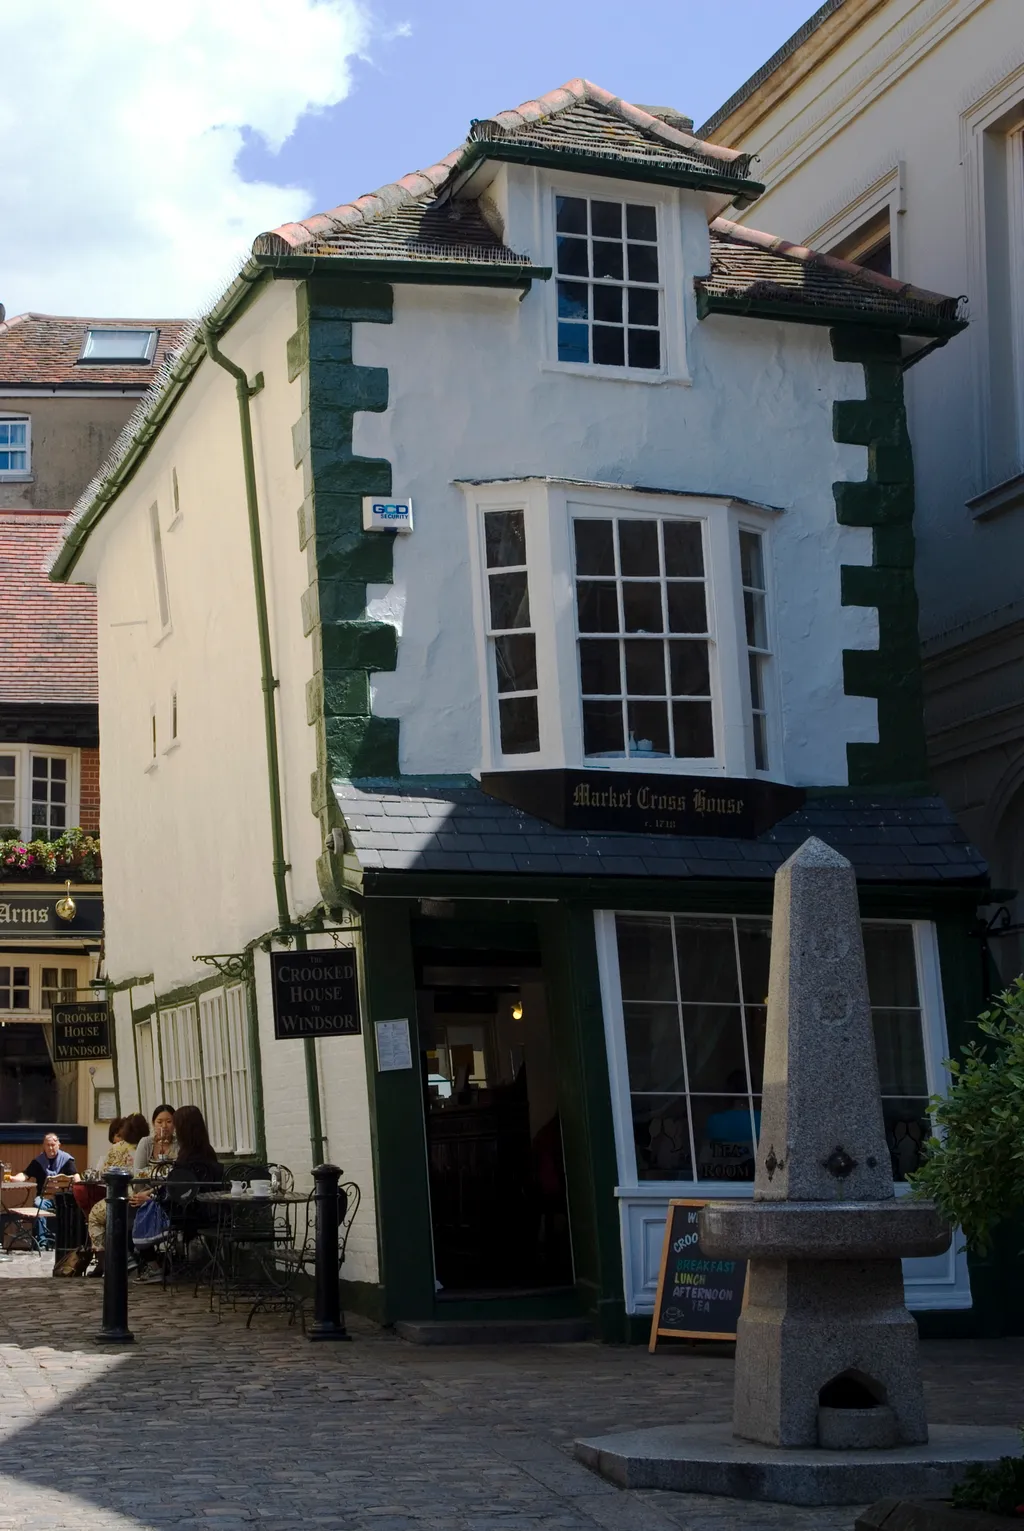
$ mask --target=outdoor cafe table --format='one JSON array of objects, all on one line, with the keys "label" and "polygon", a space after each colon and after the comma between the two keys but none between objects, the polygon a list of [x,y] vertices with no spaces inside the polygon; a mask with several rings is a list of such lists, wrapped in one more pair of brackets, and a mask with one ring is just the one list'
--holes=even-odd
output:
[{"label": "outdoor cafe table", "polygon": [[[274,1309],[286,1311],[293,1317],[303,1304],[296,1283],[310,1255],[309,1193],[281,1190],[262,1195],[250,1192],[210,1191],[197,1194],[194,1203],[216,1209],[217,1219],[208,1269],[211,1303],[250,1302],[247,1328],[257,1311]],[[297,1226],[293,1226],[291,1209],[301,1206],[308,1208],[301,1241],[296,1240]],[[284,1209],[283,1218],[278,1217],[275,1209]]]}]

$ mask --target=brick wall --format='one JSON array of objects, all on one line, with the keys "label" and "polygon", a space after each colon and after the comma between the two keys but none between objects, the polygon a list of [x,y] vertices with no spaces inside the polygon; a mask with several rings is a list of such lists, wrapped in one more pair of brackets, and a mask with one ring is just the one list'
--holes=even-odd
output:
[{"label": "brick wall", "polygon": [[99,832],[99,749],[93,748],[81,750],[80,775],[80,802],[79,827],[89,832]]}]

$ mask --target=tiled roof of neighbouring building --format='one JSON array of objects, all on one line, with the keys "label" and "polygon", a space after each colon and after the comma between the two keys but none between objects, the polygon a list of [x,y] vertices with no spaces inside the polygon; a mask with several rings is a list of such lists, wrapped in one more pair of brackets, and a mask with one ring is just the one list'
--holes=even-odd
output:
[{"label": "tiled roof of neighbouring building", "polygon": [[[7,388],[19,386],[88,388],[105,387],[132,388],[141,391],[149,387],[166,357],[178,347],[189,327],[185,320],[137,319],[101,319],[26,313],[0,321],[0,386]],[[88,329],[158,330],[156,349],[151,361],[143,363],[81,363],[80,358]]]},{"label": "tiled roof of neighbouring building", "polygon": [[551,155],[573,157],[584,171],[591,162],[646,168],[656,179],[658,171],[699,184],[734,183],[738,194],[746,182],[750,156],[701,141],[688,132],[580,77],[533,101],[472,123],[466,142],[436,164],[326,212],[259,236],[253,245],[254,254],[327,254],[389,258],[527,263],[494,234],[470,199],[458,215],[437,198],[463,173],[484,158],[513,158],[525,163],[543,163]]},{"label": "tiled roof of neighbouring building", "polygon": [[810,318],[820,310],[849,312],[853,318],[889,319],[895,329],[954,330],[962,325],[964,301],[918,288],[831,255],[823,254],[719,217],[710,224],[711,272],[695,279],[696,292],[713,306],[787,307],[805,310]]},{"label": "tiled roof of neighbouring building", "polygon": [[986,866],[940,799],[864,798],[841,795],[814,798],[755,840],[570,830],[555,827],[489,795],[476,786],[419,786],[399,781],[335,782],[334,790],[346,827],[346,840],[361,869],[373,879],[395,872],[531,874],[634,877],[771,879],[781,863],[812,834],[820,837],[850,859],[860,880],[887,883],[930,882],[979,884],[986,878]]},{"label": "tiled roof of neighbouring building", "polygon": [[98,703],[96,597],[91,588],[50,583],[43,568],[59,537],[65,518],[64,513],[20,513],[0,514],[0,703],[33,703],[94,704]]}]

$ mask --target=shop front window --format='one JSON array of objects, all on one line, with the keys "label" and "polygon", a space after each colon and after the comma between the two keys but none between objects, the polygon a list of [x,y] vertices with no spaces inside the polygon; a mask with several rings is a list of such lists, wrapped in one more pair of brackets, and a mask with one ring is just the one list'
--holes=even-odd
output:
[{"label": "shop front window", "polygon": [[[630,1106],[638,1181],[753,1181],[760,1117],[771,935],[770,920],[762,918],[617,914],[615,920]],[[885,1125],[895,1180],[902,1180],[918,1165],[927,1131],[928,1088],[913,931],[909,924],[870,922],[863,929]]]}]

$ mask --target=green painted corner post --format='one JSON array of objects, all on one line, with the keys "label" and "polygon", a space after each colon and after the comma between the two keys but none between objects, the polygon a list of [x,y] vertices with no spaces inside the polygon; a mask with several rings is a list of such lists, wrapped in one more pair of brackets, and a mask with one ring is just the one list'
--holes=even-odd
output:
[{"label": "green painted corner post", "polygon": [[570,1224],[577,1288],[603,1342],[624,1342],[629,1339],[623,1294],[621,1237],[615,1191],[618,1176],[595,935],[593,909],[584,905],[538,906],[542,957],[549,999],[553,1044],[558,1074],[558,1095],[567,1183]]},{"label": "green painted corner post", "polygon": [[914,478],[912,449],[906,419],[899,335],[847,324],[830,331],[833,360],[862,365],[866,397],[833,403],[833,440],[867,448],[867,472],[865,480],[833,484],[837,521],[842,525],[870,528],[872,535],[872,563],[867,566],[841,566],[841,604],[876,608],[880,639],[875,650],[844,650],[844,692],[877,700],[878,743],[852,743],[847,746],[849,783],[859,788],[911,783],[923,790],[928,778],[922,678],[918,632],[918,604],[914,578]]},{"label": "green painted corner post", "polygon": [[[364,954],[367,1006],[364,1035],[373,1155],[375,1166],[380,1258],[385,1324],[401,1319],[429,1319],[434,1315],[435,1283],[424,1100],[417,1031],[416,984],[410,925],[412,905],[403,900],[366,898],[363,911]],[[377,1068],[374,1020],[408,1019],[413,1067],[381,1073]]]}]

